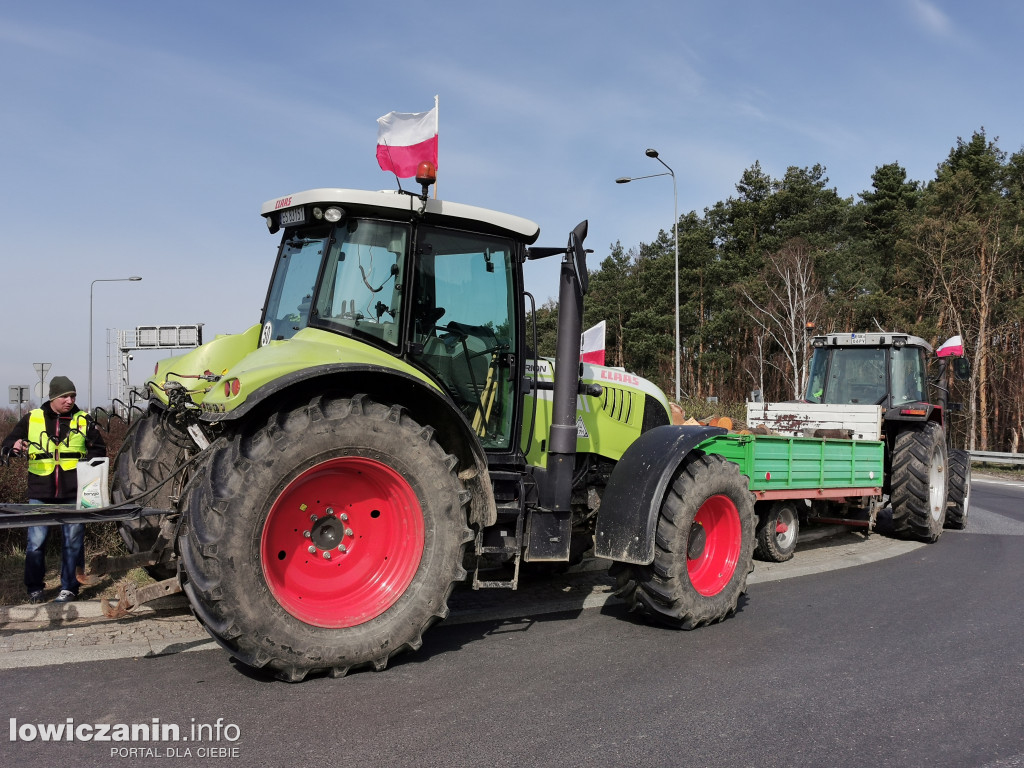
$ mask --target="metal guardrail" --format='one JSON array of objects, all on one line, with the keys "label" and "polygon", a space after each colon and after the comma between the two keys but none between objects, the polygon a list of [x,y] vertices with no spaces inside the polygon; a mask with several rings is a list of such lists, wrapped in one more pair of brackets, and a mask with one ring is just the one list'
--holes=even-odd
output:
[{"label": "metal guardrail", "polygon": [[1020,453],[1003,452],[969,451],[972,462],[990,463],[997,464],[1011,464],[1024,465],[1024,454]]}]

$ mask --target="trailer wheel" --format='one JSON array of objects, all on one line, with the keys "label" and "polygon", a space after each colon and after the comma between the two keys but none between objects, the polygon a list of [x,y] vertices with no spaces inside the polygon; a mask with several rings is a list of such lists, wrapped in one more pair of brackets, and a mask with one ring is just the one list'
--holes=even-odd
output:
[{"label": "trailer wheel", "polygon": [[341,676],[352,668],[371,665],[380,671],[394,653],[420,647],[423,630],[447,615],[447,600],[455,583],[464,579],[463,552],[471,536],[465,507],[470,499],[456,473],[456,459],[441,448],[430,429],[418,425],[400,406],[387,407],[361,394],[351,399],[314,398],[307,404],[275,414],[253,432],[216,442],[187,489],[182,507],[186,517],[179,538],[183,587],[197,617],[217,641],[247,666],[267,668],[282,680],[297,681],[318,670]]},{"label": "trailer wheel", "polygon": [[755,556],[762,560],[774,562],[785,562],[793,557],[797,544],[799,532],[799,518],[796,506],[792,501],[779,501],[768,505],[763,513],[758,515]]},{"label": "trailer wheel", "polygon": [[[186,461],[196,449],[188,435],[172,426],[161,411],[152,409],[131,425],[114,460],[111,494],[112,503],[117,503],[143,495],[142,502],[145,506],[174,509],[176,499],[185,483],[182,476],[166,482],[146,497],[145,493],[170,478],[176,468]],[[159,581],[176,575],[176,568],[166,563],[171,557],[170,546],[173,542],[173,526],[177,515],[163,515],[121,522],[118,531],[132,555],[153,550],[162,527],[167,528],[165,538],[167,545],[158,555],[162,561],[158,564],[147,568],[150,574]]]},{"label": "trailer wheel", "polygon": [[892,460],[891,500],[893,529],[897,533],[930,542],[936,541],[941,534],[946,516],[947,484],[947,455],[941,427],[932,421],[906,429],[897,435]]},{"label": "trailer wheel", "polygon": [[948,503],[946,513],[945,528],[961,530],[966,527],[969,511],[971,476],[971,465],[969,452],[961,450],[951,450],[949,454],[949,476]]},{"label": "trailer wheel", "polygon": [[717,455],[692,454],[680,468],[662,503],[657,524],[654,563],[646,566],[628,565],[620,571],[620,592],[634,608],[669,626],[691,629],[722,620],[734,613],[751,569],[755,534],[755,519],[753,499],[749,491],[747,478],[740,473],[738,466]]}]

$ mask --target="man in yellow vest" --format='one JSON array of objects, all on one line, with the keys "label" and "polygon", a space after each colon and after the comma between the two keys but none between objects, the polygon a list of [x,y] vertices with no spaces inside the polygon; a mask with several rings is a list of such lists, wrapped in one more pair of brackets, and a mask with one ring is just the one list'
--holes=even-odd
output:
[{"label": "man in yellow vest", "polygon": [[[106,456],[105,444],[94,423],[75,403],[76,395],[75,386],[68,377],[57,376],[50,381],[49,400],[23,417],[3,441],[2,449],[13,454],[28,456],[28,494],[30,503],[74,503],[77,499],[77,461]],[[63,538],[62,549],[61,590],[55,602],[63,603],[75,600],[79,590],[78,571],[84,571],[84,524],[64,524],[62,528]],[[44,602],[45,545],[50,529],[49,525],[28,527],[25,570],[25,583],[31,604]]]}]

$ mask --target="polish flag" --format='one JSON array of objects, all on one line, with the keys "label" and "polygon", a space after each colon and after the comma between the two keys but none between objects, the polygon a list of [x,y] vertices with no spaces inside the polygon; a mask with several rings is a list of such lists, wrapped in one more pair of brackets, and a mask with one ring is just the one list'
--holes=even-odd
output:
[{"label": "polish flag", "polygon": [[605,347],[606,321],[602,321],[584,332],[581,337],[581,362],[603,365],[605,364]]},{"label": "polish flag", "polygon": [[947,357],[962,357],[964,353],[962,338],[959,334],[949,339],[945,342],[935,351],[938,358]]},{"label": "polish flag", "polygon": [[419,113],[409,113],[391,112],[378,119],[378,135],[376,155],[381,169],[393,173],[400,178],[408,178],[415,177],[419,163],[426,161],[432,162],[436,169],[438,158],[438,108],[435,102],[435,107],[430,111]]}]

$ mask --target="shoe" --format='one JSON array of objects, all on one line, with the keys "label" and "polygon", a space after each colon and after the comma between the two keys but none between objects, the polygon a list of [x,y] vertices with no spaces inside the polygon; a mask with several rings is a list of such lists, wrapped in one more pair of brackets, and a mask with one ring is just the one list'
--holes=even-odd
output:
[{"label": "shoe", "polygon": [[53,599],[55,603],[65,603],[75,601],[77,597],[75,593],[69,590],[62,589],[57,598]]},{"label": "shoe", "polygon": [[45,602],[44,596],[44,592],[41,590],[29,593],[28,600],[28,604],[40,604]]}]

